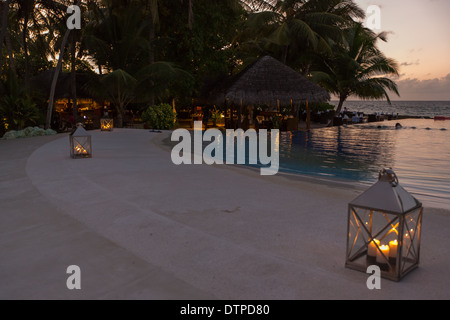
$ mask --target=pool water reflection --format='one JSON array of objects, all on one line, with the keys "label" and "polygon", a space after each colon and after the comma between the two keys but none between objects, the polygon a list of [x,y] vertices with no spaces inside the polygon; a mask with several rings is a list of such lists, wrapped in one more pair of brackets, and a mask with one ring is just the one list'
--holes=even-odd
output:
[{"label": "pool water reflection", "polygon": [[395,129],[396,121],[350,126],[319,129],[308,132],[282,133],[280,139],[280,170],[285,172],[343,179],[345,180],[372,183],[377,180],[380,169],[384,167],[392,167],[398,175],[401,184],[420,199],[441,207],[450,207],[450,121],[418,120],[417,119],[397,121],[402,125],[401,129]]}]

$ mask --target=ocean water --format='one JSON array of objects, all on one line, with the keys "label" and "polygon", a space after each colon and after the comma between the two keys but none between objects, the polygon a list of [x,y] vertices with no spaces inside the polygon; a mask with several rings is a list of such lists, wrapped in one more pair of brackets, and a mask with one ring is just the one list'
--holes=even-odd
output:
[{"label": "ocean water", "polygon": [[[348,101],[343,105],[350,111],[364,112],[366,114],[382,113],[387,114],[398,114],[402,116],[425,117],[433,118],[436,116],[441,116],[450,117],[450,101],[393,101],[390,106],[386,101]],[[332,101],[331,104],[336,106],[338,105],[338,101]]]}]

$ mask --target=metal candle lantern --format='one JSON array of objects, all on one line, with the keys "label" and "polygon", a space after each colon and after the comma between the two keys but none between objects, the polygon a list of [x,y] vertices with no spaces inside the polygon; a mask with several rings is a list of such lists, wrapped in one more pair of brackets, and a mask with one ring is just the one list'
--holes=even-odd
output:
[{"label": "metal candle lantern", "polygon": [[70,151],[72,159],[87,158],[92,158],[92,150],[91,137],[81,124],[77,124],[77,129],[70,136]]},{"label": "metal candle lantern", "polygon": [[114,126],[113,125],[113,119],[109,118],[109,117],[107,114],[105,117],[101,118],[100,122],[101,124],[101,131],[112,131]]},{"label": "metal candle lantern", "polygon": [[392,169],[385,169],[380,172],[379,181],[349,204],[346,262],[346,267],[352,269],[365,272],[369,266],[376,265],[380,267],[383,278],[395,281],[399,281],[411,271],[418,267],[420,258],[420,247],[423,207],[421,203],[399,185],[397,176]]}]

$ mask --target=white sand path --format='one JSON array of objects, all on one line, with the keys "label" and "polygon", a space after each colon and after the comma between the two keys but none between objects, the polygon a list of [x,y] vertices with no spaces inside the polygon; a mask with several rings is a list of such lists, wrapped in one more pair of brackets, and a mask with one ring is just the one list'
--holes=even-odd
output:
[{"label": "white sand path", "polygon": [[[424,219],[421,266],[399,283],[383,281],[381,291],[369,291],[366,286],[367,275],[344,268],[347,220],[347,203],[362,191],[336,183],[315,183],[303,178],[261,177],[258,171],[226,166],[176,166],[171,163],[169,149],[161,146],[161,141],[169,133],[155,134],[144,131],[122,129],[109,133],[93,132],[94,158],[75,160],[68,158],[68,137],[49,139],[32,153],[17,154],[17,161],[1,154],[1,194],[2,214],[0,252],[2,257],[0,297],[46,298],[50,297],[69,298],[226,299],[450,299],[450,277],[446,273],[450,266],[450,213],[444,210],[427,208]],[[83,290],[74,294],[65,288],[65,268],[72,263],[82,268]],[[0,142],[0,150],[8,150],[23,142]],[[17,167],[18,175],[8,176],[8,167]]]}]

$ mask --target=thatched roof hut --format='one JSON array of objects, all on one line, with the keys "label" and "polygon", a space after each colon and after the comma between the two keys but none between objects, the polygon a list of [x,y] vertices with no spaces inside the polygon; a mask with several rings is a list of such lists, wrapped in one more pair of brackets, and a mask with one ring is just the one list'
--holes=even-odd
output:
[{"label": "thatched roof hut", "polygon": [[299,73],[275,59],[269,56],[264,56],[248,67],[239,74],[224,81],[210,92],[209,100],[215,104],[220,105],[227,101],[235,104],[258,105],[269,105],[276,106],[278,102],[283,105],[297,104],[307,101],[312,102],[325,102],[330,100],[330,94],[324,89],[310,81]]}]

